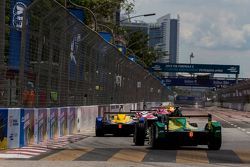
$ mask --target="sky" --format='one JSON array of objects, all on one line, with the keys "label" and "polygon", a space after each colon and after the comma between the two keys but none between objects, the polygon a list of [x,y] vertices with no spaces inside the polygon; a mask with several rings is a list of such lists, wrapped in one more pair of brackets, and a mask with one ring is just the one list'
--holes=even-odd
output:
[{"label": "sky", "polygon": [[210,64],[217,64],[240,65],[240,77],[250,78],[250,11],[250,0],[134,0],[135,6],[135,11],[130,16],[149,13],[156,13],[156,16],[135,18],[137,20],[143,21],[148,23],[152,23],[156,22],[157,18],[170,13],[173,18],[177,18],[178,14],[180,17],[180,52],[179,63],[189,63],[189,56],[193,51],[194,57],[191,63]]}]

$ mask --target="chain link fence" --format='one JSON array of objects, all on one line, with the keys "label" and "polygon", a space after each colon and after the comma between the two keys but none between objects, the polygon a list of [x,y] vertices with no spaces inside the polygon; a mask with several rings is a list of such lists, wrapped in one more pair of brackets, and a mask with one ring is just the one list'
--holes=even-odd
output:
[{"label": "chain link fence", "polygon": [[250,80],[244,80],[246,81],[241,81],[240,83],[233,86],[228,87],[223,89],[221,89],[217,91],[218,99],[219,102],[239,103],[250,103]]},{"label": "chain link fence", "polygon": [[[141,66],[125,57],[112,44],[105,42],[103,38],[96,32],[89,28],[55,0],[36,0],[26,8],[24,13],[19,64],[19,69],[13,72],[7,67],[1,65],[0,72],[0,88],[1,94],[0,105],[6,107],[46,107],[67,106],[96,105],[116,103],[127,103],[147,101],[165,101],[170,92],[162,85],[158,79],[153,76]],[[0,38],[0,43],[3,44],[3,40]]]}]

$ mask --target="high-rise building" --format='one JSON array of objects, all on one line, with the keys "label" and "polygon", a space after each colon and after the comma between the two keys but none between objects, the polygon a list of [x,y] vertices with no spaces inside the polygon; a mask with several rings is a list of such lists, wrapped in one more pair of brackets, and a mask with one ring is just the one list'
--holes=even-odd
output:
[{"label": "high-rise building", "polygon": [[[149,40],[148,44],[156,50],[157,50],[160,55],[158,62],[167,63],[178,63],[179,59],[179,28],[180,20],[178,15],[177,18],[171,18],[171,14],[167,14],[157,19],[156,23],[152,23],[148,24],[147,23],[129,22],[125,22],[120,25],[130,30],[135,31],[141,30],[149,35]],[[164,73],[164,75],[176,75],[173,73]]]},{"label": "high-rise building", "polygon": [[172,19],[170,14],[168,14],[162,17],[156,20],[158,21],[154,24],[150,24],[149,29],[149,42],[150,46],[151,46],[163,53],[162,56],[159,61],[161,62],[168,63],[178,63],[179,55],[179,17],[178,15],[177,19]]}]

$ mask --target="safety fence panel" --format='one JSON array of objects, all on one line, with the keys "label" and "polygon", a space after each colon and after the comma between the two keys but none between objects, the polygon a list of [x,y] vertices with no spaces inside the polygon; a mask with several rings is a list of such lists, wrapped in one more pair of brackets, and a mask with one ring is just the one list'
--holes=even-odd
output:
[{"label": "safety fence panel", "polygon": [[[31,4],[27,5],[22,16],[23,20],[22,24],[20,57],[14,59],[18,67],[14,70],[7,66],[0,65],[0,105],[4,107],[14,107],[39,108],[73,106],[104,105],[106,104],[135,103],[145,101],[165,101],[170,92],[161,84],[159,80],[152,75],[140,65],[130,60],[126,57],[113,45],[107,42],[96,32],[92,30],[71,13],[68,9],[61,5],[55,0],[34,0]],[[13,61],[11,56],[9,62]]]}]

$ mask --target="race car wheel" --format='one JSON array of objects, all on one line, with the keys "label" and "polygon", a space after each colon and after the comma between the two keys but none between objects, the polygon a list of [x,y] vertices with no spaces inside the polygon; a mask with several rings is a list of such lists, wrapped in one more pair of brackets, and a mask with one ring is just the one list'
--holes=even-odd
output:
[{"label": "race car wheel", "polygon": [[104,136],[103,130],[101,129],[96,129],[96,135],[97,137],[101,137]]},{"label": "race car wheel", "polygon": [[156,127],[153,123],[151,130],[152,128],[151,133],[150,137],[151,137],[150,143],[152,148],[155,149],[159,147],[159,146],[156,139],[156,132],[157,134],[156,129]]},{"label": "race car wheel", "polygon": [[208,149],[213,150],[219,150],[221,146],[222,142],[222,141],[221,132],[218,137],[218,133],[216,137],[214,134],[210,134],[209,137],[208,145]]},{"label": "race car wheel", "polygon": [[206,130],[209,130],[209,134],[208,137],[208,149],[213,150],[219,150],[221,146],[222,142],[221,128],[222,127],[217,127],[217,128],[217,132],[215,129],[216,129],[216,127],[215,127],[212,125],[211,124],[212,128],[211,130],[210,128],[210,131],[209,129],[208,126],[208,124],[206,124],[205,128]]},{"label": "race car wheel", "polygon": [[144,145],[145,135],[145,124],[143,123],[137,123],[135,126],[134,141],[135,145],[142,146]]}]

